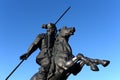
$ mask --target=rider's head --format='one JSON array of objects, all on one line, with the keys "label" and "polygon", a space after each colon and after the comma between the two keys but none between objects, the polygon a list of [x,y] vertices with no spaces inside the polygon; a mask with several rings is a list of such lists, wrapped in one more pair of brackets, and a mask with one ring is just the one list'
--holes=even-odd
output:
[{"label": "rider's head", "polygon": [[51,33],[56,34],[57,30],[56,25],[52,23],[48,23],[50,24],[44,24],[43,23],[42,28],[47,29],[47,32]]}]

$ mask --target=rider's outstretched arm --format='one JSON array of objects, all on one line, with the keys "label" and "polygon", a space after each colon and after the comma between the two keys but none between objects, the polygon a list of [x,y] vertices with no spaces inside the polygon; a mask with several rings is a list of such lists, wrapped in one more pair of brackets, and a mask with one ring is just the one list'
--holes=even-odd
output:
[{"label": "rider's outstretched arm", "polygon": [[26,53],[21,56],[20,57],[21,60],[26,59],[35,51],[36,51],[41,44],[42,42],[42,40],[44,36],[44,34],[39,34],[34,41],[30,46],[28,49],[27,53]]}]

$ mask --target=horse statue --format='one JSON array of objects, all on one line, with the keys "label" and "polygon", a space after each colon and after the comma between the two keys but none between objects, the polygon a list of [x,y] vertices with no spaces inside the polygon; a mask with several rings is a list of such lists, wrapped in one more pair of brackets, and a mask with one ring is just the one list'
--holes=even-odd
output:
[{"label": "horse statue", "polygon": [[[58,34],[54,43],[54,45],[51,55],[52,53],[51,62],[51,63],[48,75],[47,76],[47,80],[66,80],[70,74],[77,75],[82,69],[85,64],[88,66],[90,66],[91,70],[94,71],[99,71],[99,69],[97,65],[101,64],[102,65],[105,67],[111,62],[107,60],[94,59],[87,57],[80,53],[79,52],[77,56],[75,56],[72,54],[72,50],[68,42],[71,35],[73,35],[75,31],[75,28],[73,27],[67,28],[69,27],[64,26],[66,27],[64,27],[60,29]],[[39,74],[37,73],[30,79],[33,80],[40,80],[35,77],[39,76]]]}]

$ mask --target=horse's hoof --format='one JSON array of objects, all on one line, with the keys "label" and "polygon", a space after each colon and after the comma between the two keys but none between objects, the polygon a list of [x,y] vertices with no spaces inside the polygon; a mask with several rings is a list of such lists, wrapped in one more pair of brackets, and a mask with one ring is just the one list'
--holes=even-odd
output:
[{"label": "horse's hoof", "polygon": [[99,71],[99,68],[95,65],[91,65],[91,70],[94,71]]},{"label": "horse's hoof", "polygon": [[111,61],[106,60],[102,60],[101,63],[104,67],[108,66],[110,62]]}]

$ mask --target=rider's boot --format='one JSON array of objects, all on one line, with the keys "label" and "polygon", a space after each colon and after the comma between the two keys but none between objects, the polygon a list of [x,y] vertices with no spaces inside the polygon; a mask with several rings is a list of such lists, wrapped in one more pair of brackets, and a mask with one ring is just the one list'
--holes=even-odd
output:
[{"label": "rider's boot", "polygon": [[88,65],[90,66],[92,71],[99,71],[99,68],[96,66],[98,65],[96,65],[86,58],[81,54],[79,54],[78,53],[77,58],[83,61]]}]

